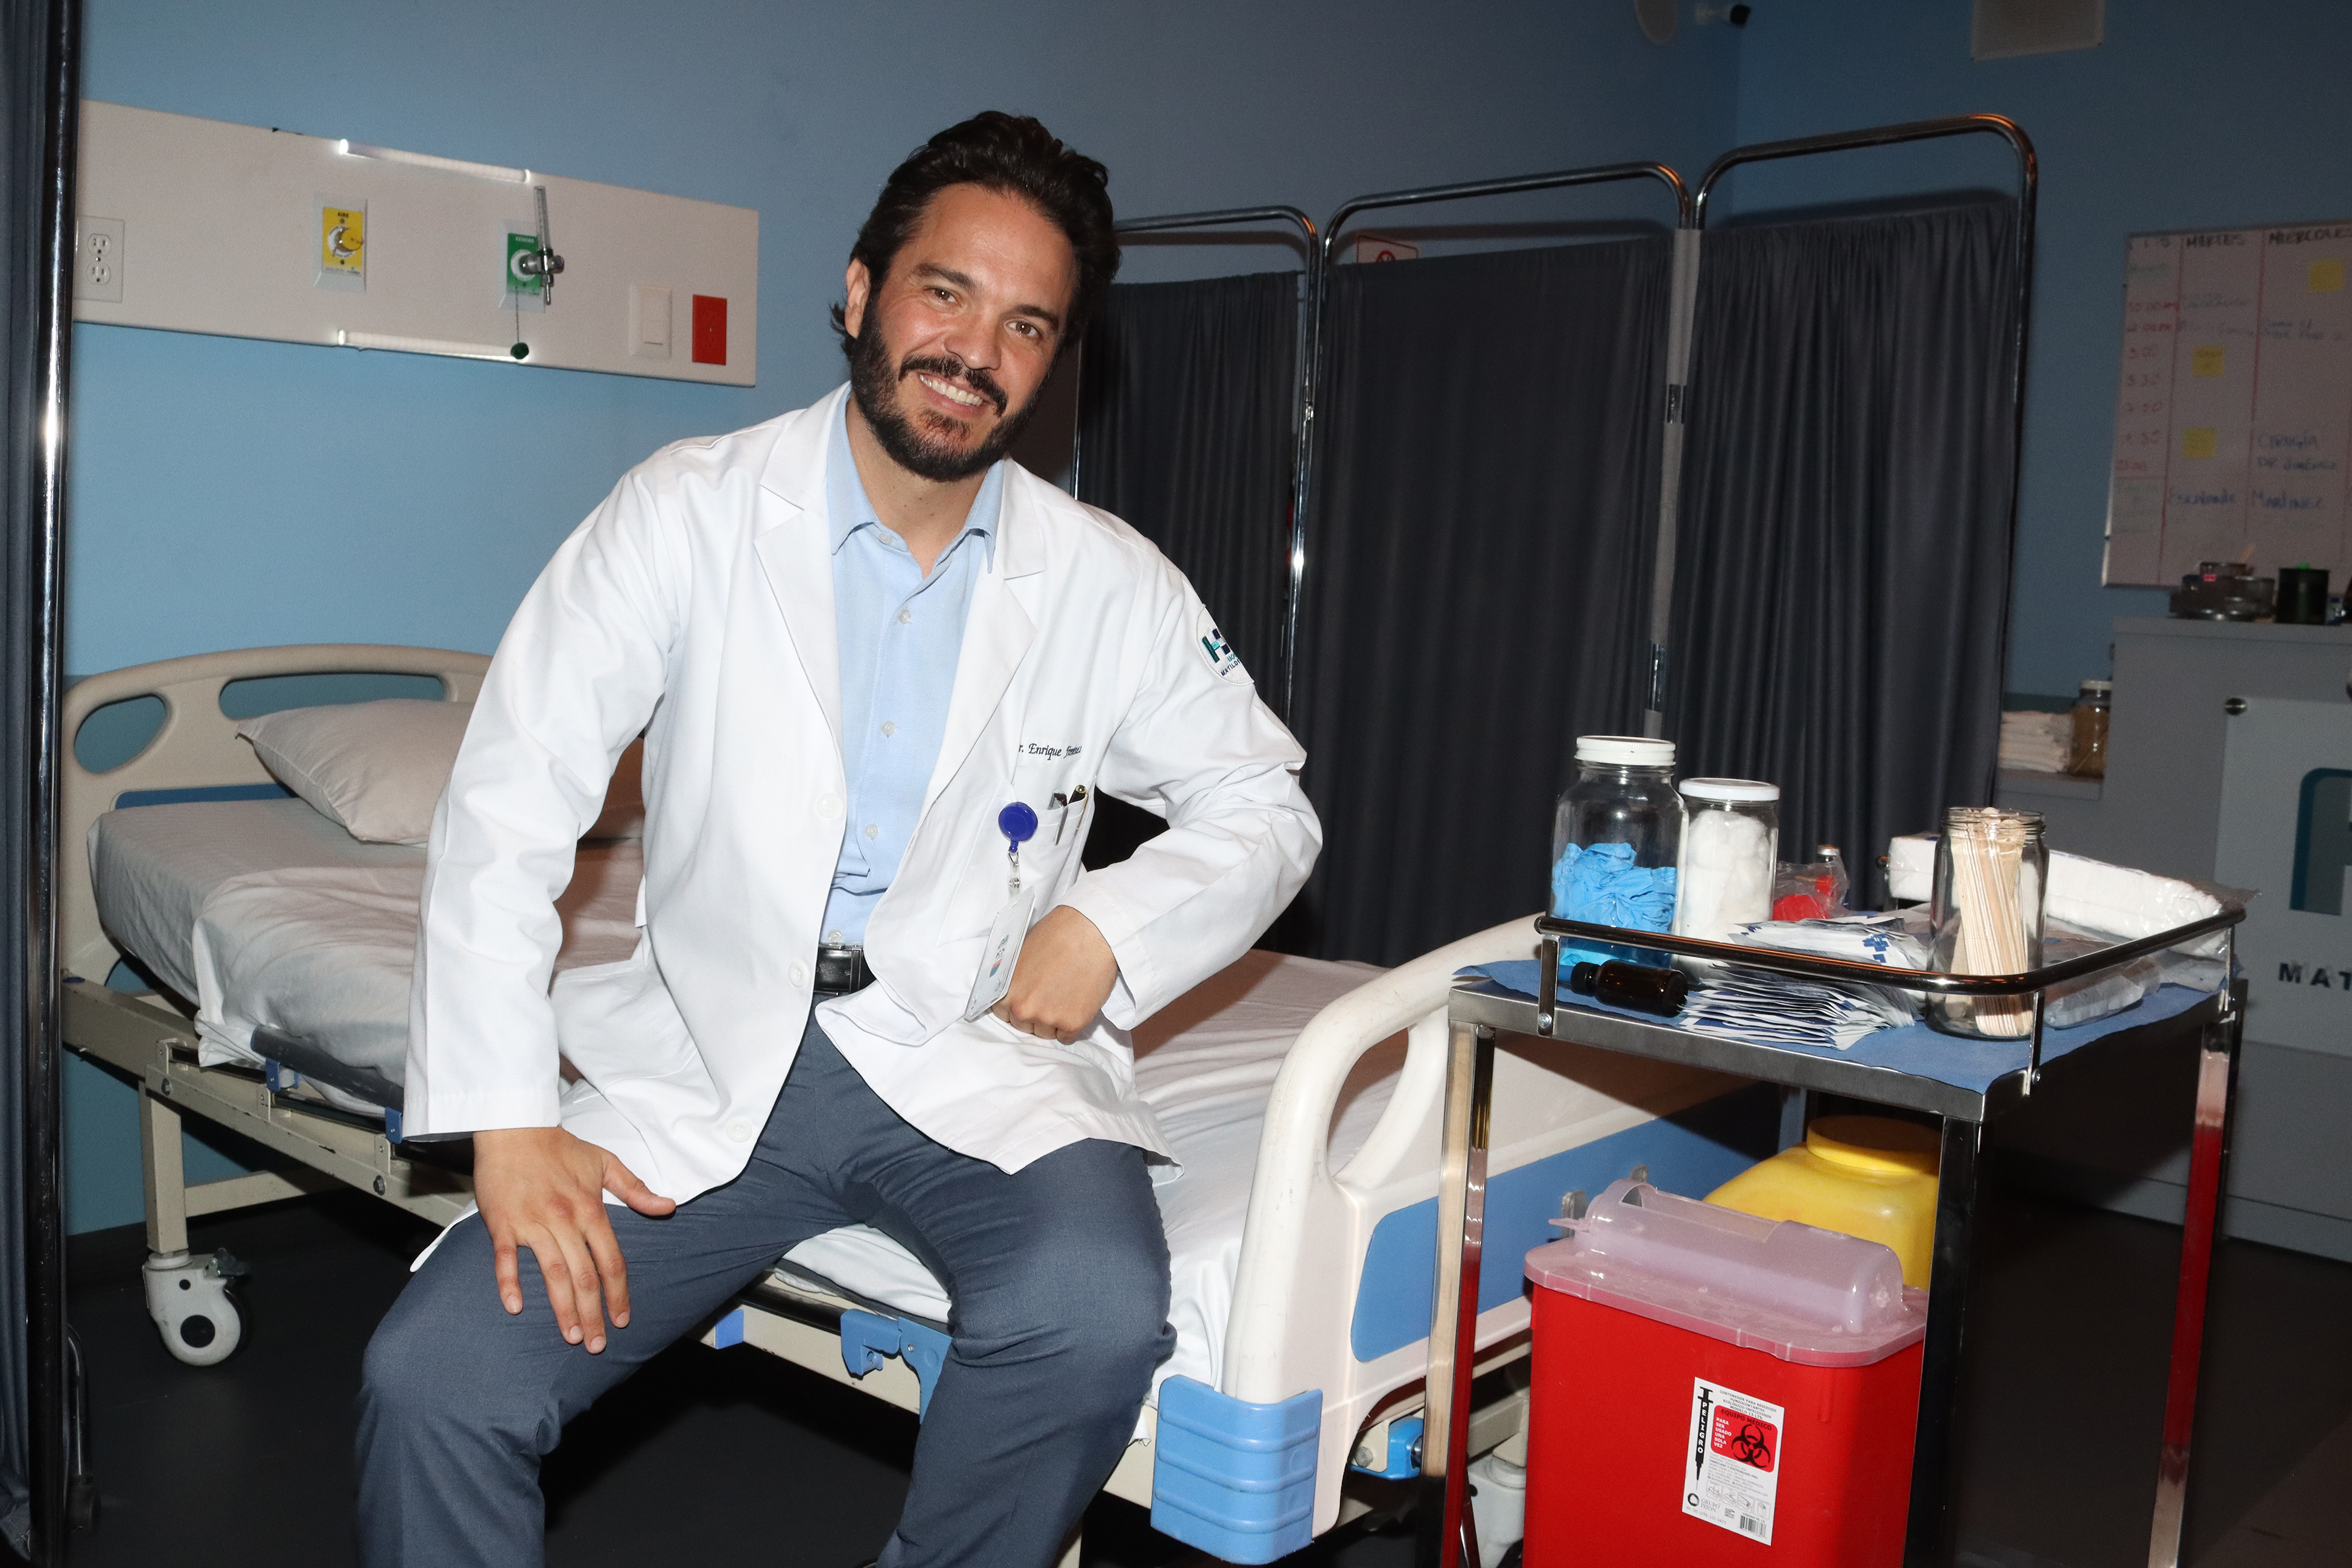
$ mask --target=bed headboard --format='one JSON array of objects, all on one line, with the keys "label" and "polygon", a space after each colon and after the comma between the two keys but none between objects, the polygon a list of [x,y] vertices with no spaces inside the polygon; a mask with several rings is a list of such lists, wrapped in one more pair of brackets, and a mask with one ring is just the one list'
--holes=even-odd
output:
[{"label": "bed headboard", "polygon": [[[300,644],[209,653],[123,668],[89,677],[71,687],[65,698],[58,946],[63,971],[101,983],[121,955],[101,929],[91,889],[86,837],[93,821],[130,790],[200,789],[270,782],[270,776],[219,705],[222,689],[232,682],[263,676],[347,673],[413,674],[438,677],[447,701],[470,701],[478,691],[490,660],[485,655],[449,650],[377,644]],[[84,720],[102,706],[150,695],[162,699],[166,712],[156,733],[134,758],[100,774],[81,768],[72,744]]]}]

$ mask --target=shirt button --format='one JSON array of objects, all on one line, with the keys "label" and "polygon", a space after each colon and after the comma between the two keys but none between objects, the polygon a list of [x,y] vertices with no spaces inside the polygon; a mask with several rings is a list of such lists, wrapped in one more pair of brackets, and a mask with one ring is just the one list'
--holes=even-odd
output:
[{"label": "shirt button", "polygon": [[836,927],[826,934],[826,940],[828,944],[835,946],[843,945],[843,932]]},{"label": "shirt button", "polygon": [[895,736],[898,727],[894,721],[884,721],[880,727],[881,734],[887,737]]},{"label": "shirt button", "polygon": [[913,619],[910,608],[902,608],[897,618],[899,624],[909,624]]},{"label": "shirt button", "polygon": [[748,1140],[751,1134],[751,1129],[747,1122],[738,1120],[730,1123],[725,1131],[730,1140],[740,1143]]},{"label": "shirt button", "polygon": [[870,823],[865,827],[865,835],[868,840],[873,840],[878,837],[878,825]]},{"label": "shirt button", "polygon": [[830,819],[839,816],[843,810],[843,802],[837,796],[828,793],[819,798],[815,804],[815,810],[821,818]]},{"label": "shirt button", "polygon": [[790,966],[789,976],[792,984],[796,988],[807,987],[809,979],[809,971],[806,964],[796,961]]}]

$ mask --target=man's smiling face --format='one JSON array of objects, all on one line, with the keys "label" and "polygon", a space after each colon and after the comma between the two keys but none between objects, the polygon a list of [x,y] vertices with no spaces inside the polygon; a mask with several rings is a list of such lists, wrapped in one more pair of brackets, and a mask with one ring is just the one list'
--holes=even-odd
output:
[{"label": "man's smiling face", "polygon": [[850,359],[856,406],[886,453],[899,465],[925,478],[949,483],[978,473],[1003,455],[1031,413],[1055,362],[1076,289],[1076,257],[1060,228],[1023,199],[968,183],[947,186],[933,197],[877,287],[862,261],[850,262],[844,322],[856,342]]}]

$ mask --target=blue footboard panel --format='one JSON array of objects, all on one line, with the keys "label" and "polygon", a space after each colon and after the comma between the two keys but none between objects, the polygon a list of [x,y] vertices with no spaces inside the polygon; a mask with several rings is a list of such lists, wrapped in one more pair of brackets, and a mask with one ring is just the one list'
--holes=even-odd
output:
[{"label": "blue footboard panel", "polygon": [[[1652,1182],[1675,1194],[1699,1197],[1778,1150],[1780,1095],[1773,1084],[1754,1084],[1489,1178],[1487,1185],[1478,1311],[1486,1312],[1525,1292],[1520,1261],[1527,1252],[1559,1237],[1549,1221],[1559,1217],[1561,1196],[1574,1189],[1596,1194],[1639,1166],[1647,1166]],[[1369,1242],[1351,1327],[1351,1348],[1358,1361],[1369,1361],[1427,1338],[1434,1308],[1437,1202],[1434,1197],[1383,1217]]]}]

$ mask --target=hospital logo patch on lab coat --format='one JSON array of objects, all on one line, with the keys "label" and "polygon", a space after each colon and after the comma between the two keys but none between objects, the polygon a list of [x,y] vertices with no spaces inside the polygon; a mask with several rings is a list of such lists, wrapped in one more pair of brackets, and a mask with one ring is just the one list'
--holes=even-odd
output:
[{"label": "hospital logo patch on lab coat", "polygon": [[1238,655],[1226,642],[1216,626],[1210,612],[1204,605],[1197,615],[1194,632],[1195,643],[1213,672],[1222,678],[1231,682],[1244,683],[1250,679]]}]

